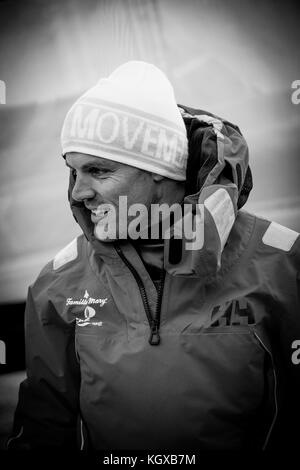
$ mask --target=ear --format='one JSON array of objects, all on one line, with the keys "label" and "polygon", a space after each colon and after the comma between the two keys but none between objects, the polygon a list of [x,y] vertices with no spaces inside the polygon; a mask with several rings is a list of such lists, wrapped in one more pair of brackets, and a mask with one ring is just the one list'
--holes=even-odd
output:
[{"label": "ear", "polygon": [[164,179],[166,178],[162,175],[157,174],[155,173],[151,173],[152,177],[155,182],[159,182]]}]

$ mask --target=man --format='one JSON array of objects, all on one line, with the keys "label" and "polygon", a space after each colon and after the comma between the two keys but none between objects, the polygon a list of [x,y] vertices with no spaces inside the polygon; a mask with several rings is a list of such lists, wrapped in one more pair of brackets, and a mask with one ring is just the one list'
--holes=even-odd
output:
[{"label": "man", "polygon": [[[45,447],[94,450],[117,449],[227,450],[260,449],[293,445],[292,420],[299,416],[299,368],[295,354],[300,336],[299,299],[299,238],[296,232],[241,211],[252,186],[247,146],[237,127],[208,113],[176,105],[172,86],[162,72],[151,64],[134,61],[121,66],[78,99],[66,116],[62,133],[63,156],[70,171],[69,199],[73,213],[84,234],[69,244],[43,270],[29,292],[26,312],[27,380],[21,384],[12,437],[8,440],[8,448],[38,449]],[[172,219],[162,207],[158,216],[157,205],[175,208]]]}]

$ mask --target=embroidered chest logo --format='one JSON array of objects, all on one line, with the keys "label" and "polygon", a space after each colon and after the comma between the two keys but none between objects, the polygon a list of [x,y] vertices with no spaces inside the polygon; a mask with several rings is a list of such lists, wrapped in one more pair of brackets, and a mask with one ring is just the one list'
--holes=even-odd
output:
[{"label": "embroidered chest logo", "polygon": [[102,321],[91,321],[96,314],[96,310],[90,305],[98,305],[102,307],[107,303],[108,299],[106,298],[100,299],[96,299],[90,296],[87,290],[85,290],[84,296],[79,299],[67,298],[66,302],[66,306],[75,305],[81,305],[85,306],[84,313],[84,317],[83,319],[76,317],[76,325],[83,327],[89,325],[102,326]]},{"label": "embroidered chest logo", "polygon": [[225,302],[225,304],[214,307],[214,308],[211,314],[211,322],[210,327],[219,326],[250,325],[255,323],[255,319],[253,314],[247,301],[243,298],[239,298],[234,300]]}]

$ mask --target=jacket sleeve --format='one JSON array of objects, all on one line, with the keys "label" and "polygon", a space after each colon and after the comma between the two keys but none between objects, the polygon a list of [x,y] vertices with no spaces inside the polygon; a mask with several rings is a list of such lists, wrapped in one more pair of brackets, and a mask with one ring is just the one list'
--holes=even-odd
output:
[{"label": "jacket sleeve", "polygon": [[51,447],[68,449],[76,448],[77,434],[77,421],[79,414],[79,388],[80,380],[79,367],[76,357],[74,341],[74,323],[65,322],[57,312],[52,302],[45,300],[44,290],[35,289],[35,295],[31,287],[29,289],[25,313],[25,334],[27,378],[20,386],[18,404],[15,412],[13,432],[7,443],[7,449],[38,449]]}]

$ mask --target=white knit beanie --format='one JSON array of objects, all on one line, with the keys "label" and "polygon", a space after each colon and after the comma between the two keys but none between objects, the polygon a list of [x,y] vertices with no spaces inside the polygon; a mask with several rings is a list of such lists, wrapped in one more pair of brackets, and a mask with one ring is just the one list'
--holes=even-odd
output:
[{"label": "white knit beanie", "polygon": [[175,180],[185,180],[188,149],[185,124],[176,103],[173,87],[163,72],[154,65],[140,61],[130,61],[120,66],[107,78],[103,78],[76,101],[67,114],[63,127],[61,137],[63,156],[68,152],[77,152],[105,158],[129,165],[162,175]]}]

